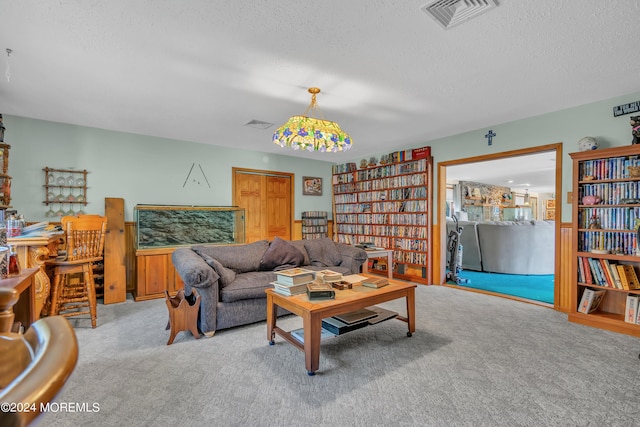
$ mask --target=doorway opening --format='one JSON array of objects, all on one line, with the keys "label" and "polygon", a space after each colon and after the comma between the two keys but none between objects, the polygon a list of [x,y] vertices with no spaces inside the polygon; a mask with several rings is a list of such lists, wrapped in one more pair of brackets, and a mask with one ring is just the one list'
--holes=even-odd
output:
[{"label": "doorway opening", "polygon": [[[531,292],[521,292],[497,286],[484,286],[479,282],[485,279],[488,285],[496,285],[499,279],[510,282],[490,258],[499,253],[507,244],[504,237],[490,239],[491,244],[487,244],[487,238],[483,237],[487,254],[487,269],[481,264],[482,250],[476,233],[476,247],[469,243],[469,255],[476,266],[467,272],[472,286],[446,283],[449,232],[452,228],[452,216],[464,220],[468,229],[466,237],[477,232],[477,224],[493,221],[544,221],[549,227],[547,238],[548,253],[555,253],[547,262],[546,275],[536,271],[520,275],[524,282],[523,286],[535,286],[530,284],[537,275],[540,280],[556,280],[545,285],[553,294],[553,301],[548,296],[537,301],[543,305],[552,305],[558,298],[560,231],[560,221],[549,221],[561,217],[559,202],[555,204],[555,198],[561,195],[562,143],[546,145],[438,163],[438,210],[437,215],[440,239],[440,279],[437,283],[534,302]],[[553,184],[541,192],[528,190],[536,189],[535,169],[546,168],[545,174],[553,179]],[[536,167],[534,159],[542,160],[546,157],[554,159],[554,164]],[[479,179],[459,173],[465,169],[478,171]],[[508,168],[518,164],[522,165],[515,169],[518,173],[509,178]],[[479,184],[485,184],[498,195],[490,194]],[[500,263],[505,264],[504,257],[498,256]],[[482,228],[490,229],[486,223]],[[516,251],[509,249],[506,254]],[[478,259],[473,259],[475,251]],[[459,184],[463,177],[465,182]]]}]

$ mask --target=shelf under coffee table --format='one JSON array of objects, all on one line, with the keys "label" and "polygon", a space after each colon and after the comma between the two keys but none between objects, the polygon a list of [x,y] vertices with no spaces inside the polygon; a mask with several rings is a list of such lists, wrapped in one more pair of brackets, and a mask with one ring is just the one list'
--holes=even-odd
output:
[{"label": "shelf under coffee table", "polygon": [[[336,296],[334,300],[309,301],[306,294],[287,296],[277,293],[272,289],[267,289],[267,338],[270,345],[274,344],[276,334],[305,353],[305,365],[308,375],[314,375],[319,368],[322,319],[360,309],[377,304],[401,298],[406,298],[406,317],[400,316],[396,318],[407,323],[408,327],[407,336],[411,336],[415,331],[415,292],[416,284],[395,280],[389,280],[389,285],[378,289],[369,288],[359,285],[354,285],[353,289],[335,290]],[[300,343],[291,333],[280,328],[276,324],[277,319],[276,315],[277,307],[281,307],[303,318],[304,343]]]}]

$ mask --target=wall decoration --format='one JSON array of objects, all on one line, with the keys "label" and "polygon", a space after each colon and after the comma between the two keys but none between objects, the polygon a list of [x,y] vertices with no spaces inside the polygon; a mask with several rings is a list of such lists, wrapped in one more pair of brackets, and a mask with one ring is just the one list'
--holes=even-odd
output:
[{"label": "wall decoration", "polygon": [[546,209],[555,209],[556,205],[556,203],[555,199],[549,199],[547,200],[546,201]]},{"label": "wall decoration", "polygon": [[496,136],[496,133],[491,130],[490,129],[486,135],[485,133],[485,139],[486,137],[488,141],[488,145],[491,146],[492,144],[492,138]]},{"label": "wall decoration", "polygon": [[322,196],[322,178],[318,177],[302,177],[303,189],[303,195]]},{"label": "wall decoration", "polygon": [[626,104],[624,104],[613,107],[613,116],[616,117],[622,115],[631,114],[640,111],[640,101],[630,103]]}]

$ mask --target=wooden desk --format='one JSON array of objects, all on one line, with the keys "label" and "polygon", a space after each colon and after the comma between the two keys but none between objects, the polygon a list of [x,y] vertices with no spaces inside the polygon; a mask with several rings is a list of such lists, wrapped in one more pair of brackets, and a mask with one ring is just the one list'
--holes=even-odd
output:
[{"label": "wooden desk", "polygon": [[33,268],[37,268],[35,279],[35,311],[38,319],[43,309],[48,310],[50,287],[50,279],[45,270],[45,264],[46,260],[57,255],[59,243],[64,239],[64,234],[48,237],[15,237],[7,239],[7,244],[16,248],[20,265],[22,269]]},{"label": "wooden desk", "polygon": [[[388,278],[391,279],[393,278],[393,250],[389,249],[385,249],[383,250],[366,250],[367,255],[369,259],[374,258],[380,258],[387,257],[387,270]],[[362,266],[362,273],[368,273],[368,260]]]},{"label": "wooden desk", "polygon": [[[322,319],[356,310],[384,302],[404,297],[406,301],[406,317],[400,315],[396,318],[407,323],[408,329],[407,336],[411,336],[415,331],[415,292],[416,284],[402,281],[390,280],[388,285],[378,289],[369,288],[358,284],[354,285],[353,289],[335,290],[337,296],[332,300],[310,301],[306,294],[287,296],[278,293],[271,289],[266,289],[267,299],[267,337],[269,344],[273,345],[276,334],[305,353],[305,365],[308,375],[314,375],[319,368]],[[283,308],[303,318],[304,338],[304,344],[300,343],[291,333],[282,329],[276,325],[278,306]]]},{"label": "wooden desk", "polygon": [[30,268],[28,269],[23,269],[19,276],[4,279],[0,279],[0,287],[15,288],[20,294],[19,301],[13,306],[13,310],[15,317],[15,321],[21,322],[25,330],[39,318],[39,313],[36,309],[36,284],[35,277],[40,268]]}]

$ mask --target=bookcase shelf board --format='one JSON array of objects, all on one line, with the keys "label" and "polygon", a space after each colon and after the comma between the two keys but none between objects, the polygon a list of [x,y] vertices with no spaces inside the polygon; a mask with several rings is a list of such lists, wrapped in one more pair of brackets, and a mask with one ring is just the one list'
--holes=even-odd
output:
[{"label": "bookcase shelf board", "polygon": [[334,239],[340,243],[354,244],[369,242],[378,247],[393,250],[393,264],[379,270],[372,269],[371,272],[386,275],[392,270],[393,277],[427,284],[431,283],[431,243],[432,215],[431,211],[432,179],[432,159],[429,146],[417,149],[389,153],[387,163],[360,169],[353,163],[334,165],[332,179],[333,197]]},{"label": "bookcase shelf board", "polygon": [[[572,249],[571,310],[568,317],[570,321],[616,332],[640,337],[640,325],[637,316],[629,316],[629,309],[637,314],[640,289],[638,278],[640,263],[640,252],[638,246],[638,231],[640,227],[640,179],[629,175],[629,167],[640,166],[640,145],[631,145],[569,154],[573,161]],[[585,313],[585,306],[593,291],[605,291],[604,297],[593,312]]]}]

